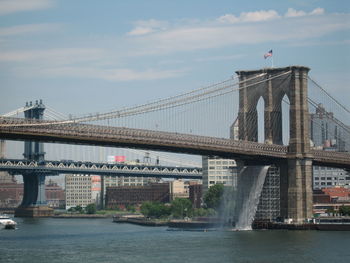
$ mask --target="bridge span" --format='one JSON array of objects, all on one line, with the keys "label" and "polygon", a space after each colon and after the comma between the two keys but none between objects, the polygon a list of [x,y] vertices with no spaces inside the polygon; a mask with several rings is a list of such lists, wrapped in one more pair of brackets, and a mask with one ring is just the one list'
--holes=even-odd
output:
[{"label": "bridge span", "polygon": [[[16,140],[32,140],[44,142],[49,142],[75,144],[97,145],[102,146],[125,147],[166,151],[181,153],[204,155],[213,155],[244,160],[244,161],[267,164],[290,159],[287,146],[272,144],[266,144],[250,141],[201,136],[186,134],[119,127],[114,127],[85,124],[63,124],[39,120],[0,117],[0,138]],[[313,161],[315,165],[350,169],[350,154],[345,152],[330,152],[319,150],[312,150],[305,156],[300,156],[300,158],[307,158]]]}]

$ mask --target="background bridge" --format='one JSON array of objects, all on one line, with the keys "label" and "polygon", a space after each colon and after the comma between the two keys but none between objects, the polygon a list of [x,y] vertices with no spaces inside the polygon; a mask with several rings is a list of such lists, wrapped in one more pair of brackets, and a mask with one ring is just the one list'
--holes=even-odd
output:
[{"label": "background bridge", "polygon": [[160,166],[140,164],[140,165],[123,164],[121,163],[117,164],[84,162],[64,161],[43,161],[39,162],[30,160],[14,159],[0,159],[0,171],[6,171],[14,175],[25,175],[26,173],[33,174],[53,175],[66,174],[83,174],[94,175],[140,177],[168,178],[183,179],[202,179],[202,169],[198,167],[182,167]]}]

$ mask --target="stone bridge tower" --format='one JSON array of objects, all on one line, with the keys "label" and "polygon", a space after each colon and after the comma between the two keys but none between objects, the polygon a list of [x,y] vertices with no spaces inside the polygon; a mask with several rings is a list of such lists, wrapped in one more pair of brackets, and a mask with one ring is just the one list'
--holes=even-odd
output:
[{"label": "stone bridge tower", "polygon": [[257,105],[260,98],[262,97],[265,103],[264,116],[264,127],[265,143],[274,144],[282,144],[282,99],[286,94],[290,103],[289,117],[290,125],[290,137],[288,149],[288,160],[274,163],[280,167],[281,175],[281,216],[285,218],[292,218],[295,223],[302,223],[306,219],[312,217],[312,163],[310,159],[309,115],[307,95],[308,95],[307,79],[309,68],[301,66],[292,66],[283,68],[272,68],[250,71],[237,71],[240,80],[239,103],[239,139],[250,141],[258,141],[258,130]]},{"label": "stone bridge tower", "polygon": [[[52,214],[53,210],[48,208],[46,200],[45,191],[45,174],[38,174],[34,172],[29,172],[23,175],[24,188],[23,199],[21,204],[15,211],[15,217],[35,217],[48,216]],[[24,146],[24,154],[25,159],[39,162],[44,160],[44,148],[43,143],[35,141],[25,141]],[[26,119],[35,119],[39,120],[43,119],[45,107],[40,99],[40,102],[36,101],[34,106],[32,102],[26,104],[26,109],[24,113]]]}]

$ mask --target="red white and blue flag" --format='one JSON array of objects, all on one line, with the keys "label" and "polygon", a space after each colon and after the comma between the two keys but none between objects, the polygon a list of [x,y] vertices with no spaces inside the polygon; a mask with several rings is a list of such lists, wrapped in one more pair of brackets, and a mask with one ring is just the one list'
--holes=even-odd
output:
[{"label": "red white and blue flag", "polygon": [[272,57],[273,52],[272,51],[271,49],[269,52],[268,50],[268,52],[264,54],[264,59],[269,58],[267,57]]}]

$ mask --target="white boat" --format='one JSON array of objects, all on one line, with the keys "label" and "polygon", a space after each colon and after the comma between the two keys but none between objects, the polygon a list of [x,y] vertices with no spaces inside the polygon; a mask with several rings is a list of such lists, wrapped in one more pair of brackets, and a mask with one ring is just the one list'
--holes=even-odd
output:
[{"label": "white boat", "polygon": [[15,229],[15,228],[17,224],[16,222],[12,220],[9,216],[5,215],[0,215],[0,228],[9,229]]}]

